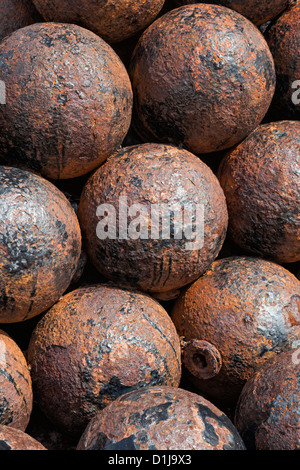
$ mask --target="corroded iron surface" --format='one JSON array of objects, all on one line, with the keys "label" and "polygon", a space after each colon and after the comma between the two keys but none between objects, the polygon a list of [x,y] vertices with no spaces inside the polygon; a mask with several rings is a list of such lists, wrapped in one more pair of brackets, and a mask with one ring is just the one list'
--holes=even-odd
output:
[{"label": "corroded iron surface", "polygon": [[261,125],[240,144],[224,157],[218,170],[218,177],[225,194],[229,215],[228,235],[236,244],[249,253],[281,263],[291,263],[300,261],[300,215],[299,211],[300,191],[300,122],[294,121],[280,121]]},{"label": "corroded iron surface", "polygon": [[[223,192],[215,175],[199,158],[187,151],[167,145],[157,144],[145,144],[124,148],[112,157],[91,176],[81,195],[78,213],[88,255],[99,271],[105,276],[120,284],[138,288],[158,296],[171,296],[183,286],[193,281],[207,270],[216,257],[220,250],[226,234],[227,224],[227,210]],[[183,218],[182,212],[175,213],[176,206],[190,210],[195,222],[195,234],[199,228],[204,230],[204,245],[189,247],[189,239],[184,240],[184,232],[177,240],[172,232]],[[103,219],[96,213],[103,203],[111,206],[115,209],[117,224],[116,237],[100,239],[97,232],[98,223]],[[151,228],[155,221],[152,211],[156,204],[165,203],[174,213],[172,218],[165,218],[163,222],[169,224],[170,234],[164,239],[161,233],[155,239]],[[128,209],[139,203],[146,212],[142,212],[138,221],[134,222],[137,214],[125,215],[126,224],[119,208],[121,198],[126,198]],[[130,235],[130,225],[139,222],[143,229],[142,234]],[[196,216],[197,204],[204,213]],[[125,225],[127,240],[123,235]]]},{"label": "corroded iron surface", "polygon": [[26,433],[18,429],[15,429],[4,425],[0,425],[0,450],[9,450],[32,451],[36,450],[39,451],[43,450],[47,450],[42,444],[32,437]]},{"label": "corroded iron surface", "polygon": [[99,1],[89,0],[33,0],[35,5],[46,21],[50,21],[79,24],[101,36],[104,40],[110,43],[114,43],[122,41],[132,36],[152,23],[164,5],[165,0],[113,0],[107,1],[103,0]]},{"label": "corroded iron surface", "polygon": [[12,323],[28,319],[43,312],[59,299],[69,285],[76,270],[81,251],[81,233],[77,217],[72,207],[64,195],[51,183],[43,178],[23,169],[1,166],[0,171],[0,275],[1,279],[0,302],[0,323]]},{"label": "corroded iron surface", "polygon": [[28,361],[31,366],[33,385],[40,407],[50,420],[66,432],[74,434],[83,432],[90,419],[99,411],[121,395],[132,390],[152,385],[161,385],[178,386],[181,378],[181,355],[179,338],[169,315],[159,303],[145,294],[106,285],[97,285],[86,287],[82,287],[66,295],[41,319],[32,335],[28,350]]},{"label": "corroded iron surface", "polygon": [[275,90],[275,72],[273,59],[265,39],[256,27],[244,17],[234,11],[217,5],[197,4],[183,6],[167,13],[150,25],[142,35],[131,58],[129,69],[134,95],[133,126],[144,141],[156,141],[181,145],[196,154],[208,153],[229,148],[242,140],[261,122],[269,107]]},{"label": "corroded iron surface", "polygon": [[265,36],[274,60],[276,73],[276,88],[273,100],[271,104],[268,116],[270,116],[269,120],[280,120],[285,119],[300,120],[300,52],[300,4],[298,1],[295,5],[281,15],[277,20],[266,32]]},{"label": "corroded iron surface", "polygon": [[95,34],[79,26],[54,23],[39,23],[17,30],[0,44],[0,78],[6,84],[6,105],[0,107],[0,148],[1,156],[7,163],[32,169],[50,179],[73,178],[84,174],[94,169],[119,148],[130,126],[132,105],[132,91],[130,81],[124,65],[111,47]]},{"label": "corroded iron surface", "polygon": [[26,26],[42,20],[42,17],[38,13],[32,2],[28,0],[1,0],[0,23],[0,41],[5,37],[18,29],[22,28]]},{"label": "corroded iron surface", "polygon": [[[232,9],[238,12],[247,18],[251,21],[257,26],[261,25],[274,18],[287,8],[287,7],[291,2],[291,0],[247,0],[249,1],[241,0],[207,0],[202,3],[212,4],[210,3],[221,5],[228,8]],[[174,0],[175,4],[178,6],[196,3],[200,3],[195,0]]]},{"label": "corroded iron surface", "polygon": [[8,335],[4,331],[0,330],[0,424],[5,425],[25,431],[30,419],[33,403],[32,383],[29,369],[25,357],[23,353],[15,341]]},{"label": "corroded iron surface", "polygon": [[[180,336],[184,338],[183,347],[194,341],[194,350],[192,355],[187,350],[187,359],[183,355],[186,374],[200,392],[216,403],[231,407],[235,405],[242,388],[251,375],[269,359],[279,353],[290,349],[295,341],[300,340],[300,283],[294,275],[279,265],[259,258],[243,257],[232,257],[215,261],[209,271],[185,290],[176,301],[171,313],[171,317]],[[221,367],[216,367],[216,348],[219,352],[222,360]],[[204,341],[212,344],[213,349],[207,347],[204,353],[203,346]],[[201,340],[202,348],[195,349],[197,345],[194,340]],[[190,364],[198,371],[197,376]],[[213,377],[207,378],[210,373],[215,373]]]},{"label": "corroded iron surface", "polygon": [[92,419],[81,437],[77,449],[82,450],[231,450],[245,450],[244,444],[236,429],[228,417],[211,403],[197,394],[179,388],[163,387],[149,387],[142,390],[129,393],[118,399]]},{"label": "corroded iron surface", "polygon": [[300,351],[293,350],[279,354],[253,375],[245,385],[240,396],[234,419],[236,425],[245,441],[247,448],[257,450],[300,450],[300,435],[299,420],[300,398],[299,373]]}]

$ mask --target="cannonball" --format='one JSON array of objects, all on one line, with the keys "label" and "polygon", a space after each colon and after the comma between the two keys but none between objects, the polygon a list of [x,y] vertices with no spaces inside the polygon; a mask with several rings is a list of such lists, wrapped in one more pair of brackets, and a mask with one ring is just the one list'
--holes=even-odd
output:
[{"label": "cannonball", "polygon": [[41,443],[34,438],[19,429],[15,429],[4,425],[0,425],[0,450],[6,450],[29,451],[42,451],[47,450]]},{"label": "cannonball", "polygon": [[238,13],[225,7],[198,3],[181,7],[168,12],[151,24],[141,36],[131,58],[129,69],[134,95],[133,126],[144,141],[171,143],[183,147],[196,154],[202,154],[220,151],[231,147],[243,139],[260,124],[267,112],[274,94],[275,86],[275,70],[272,56],[264,37],[254,24]]},{"label": "cannonball", "polygon": [[42,21],[42,17],[41,17],[31,1],[27,0],[1,0],[0,25],[0,41],[7,36],[16,30],[39,21]]},{"label": "cannonball", "polygon": [[26,430],[31,415],[33,403],[32,383],[30,373],[25,356],[15,341],[4,331],[0,329],[0,425],[6,425],[24,431]]},{"label": "cannonball", "polygon": [[50,21],[68,23],[78,24],[92,31],[100,36],[109,43],[114,43],[122,41],[132,36],[153,22],[163,7],[165,0],[117,0],[103,1],[85,0],[81,1],[77,0],[33,0],[36,7],[46,21]]},{"label": "cannonball", "polygon": [[[251,21],[256,25],[259,26],[271,20],[279,15],[291,2],[291,0],[272,0],[270,3],[270,0],[247,0],[249,1],[241,0],[207,0],[203,3],[210,4],[214,4],[221,5],[236,11],[247,18]],[[196,3],[201,3],[196,0],[174,0],[175,4],[179,6]]]},{"label": "cannonball", "polygon": [[179,335],[183,337],[183,356],[184,374],[201,394],[224,409],[234,408],[245,382],[269,359],[280,353],[291,349],[295,341],[300,340],[300,283],[292,273],[278,264],[259,258],[239,256],[221,259],[214,262],[211,269],[182,292],[172,308],[171,316]]},{"label": "cannonball", "polygon": [[145,294],[105,284],[83,286],[67,294],[42,317],[32,334],[28,348],[28,360],[31,370],[34,392],[40,408],[50,421],[66,433],[73,435],[80,434],[94,415],[124,393],[151,385],[165,385],[178,387],[181,377],[181,355],[180,342],[175,328],[166,310],[155,300]]},{"label": "cannonball", "polygon": [[130,126],[132,106],[132,93],[131,84],[125,67],[117,55],[110,46],[94,33],[76,25],[44,22],[28,26],[16,31],[0,43],[0,79],[5,83],[6,95],[6,104],[0,107],[0,155],[7,164],[34,170],[49,179],[65,179],[78,177],[93,170],[119,148]]},{"label": "cannonball", "polygon": [[208,269],[220,250],[226,234],[228,216],[224,194],[215,175],[200,159],[186,150],[163,144],[148,143],[123,148],[92,174],[82,192],[78,211],[78,215],[88,256],[101,274],[125,287],[134,287],[165,300],[177,297],[180,288],[193,281]]},{"label": "cannonball", "polygon": [[249,450],[300,450],[300,439],[299,416],[300,403],[299,382],[300,349],[294,349],[279,354],[270,360],[247,381],[240,395],[234,418],[235,423]]},{"label": "cannonball", "polygon": [[78,262],[81,252],[81,233],[77,217],[71,205],[62,192],[47,180],[27,170],[12,167],[0,166],[0,276],[1,280],[0,301],[0,323],[12,323],[27,320],[43,312],[54,304],[58,300],[68,287],[77,269]]},{"label": "cannonball", "polygon": [[281,263],[291,263],[300,261],[300,215],[299,211],[300,191],[300,121],[279,121],[258,126],[244,141],[226,154],[219,167],[217,174],[221,185],[225,193],[229,216],[228,236],[239,246],[251,254]]},{"label": "cannonball", "polygon": [[300,3],[298,2],[280,16],[266,31],[265,37],[273,57],[276,71],[276,87],[274,97],[271,104],[268,115],[270,120],[300,120]]},{"label": "cannonball", "polygon": [[245,450],[244,444],[239,434],[230,419],[214,405],[198,394],[179,388],[163,386],[155,386],[128,393],[119,398],[95,416],[87,426],[78,443],[77,450],[152,450]]}]

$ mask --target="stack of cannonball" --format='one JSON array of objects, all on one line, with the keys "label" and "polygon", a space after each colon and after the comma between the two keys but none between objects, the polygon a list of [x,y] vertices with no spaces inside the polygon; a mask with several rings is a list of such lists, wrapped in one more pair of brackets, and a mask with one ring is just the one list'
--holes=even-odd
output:
[{"label": "stack of cannonball", "polygon": [[112,0],[106,3],[89,0],[2,0],[0,14],[0,450],[188,451],[209,450],[300,450],[299,405],[300,329],[300,2],[296,0],[226,0],[199,2],[191,0]]}]

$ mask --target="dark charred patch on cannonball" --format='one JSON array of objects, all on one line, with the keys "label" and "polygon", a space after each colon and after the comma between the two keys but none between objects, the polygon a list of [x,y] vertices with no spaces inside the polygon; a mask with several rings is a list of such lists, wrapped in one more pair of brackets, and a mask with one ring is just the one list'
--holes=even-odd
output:
[{"label": "dark charred patch on cannonball", "polygon": [[105,433],[99,433],[95,438],[89,447],[89,450],[122,450],[126,451],[131,450],[140,450],[140,448],[136,442],[136,435],[134,434],[120,440],[121,441],[116,441],[107,437]]},{"label": "dark charred patch on cannonball", "polygon": [[[123,385],[118,377],[111,377],[109,383],[105,384],[102,388],[97,398],[99,408],[102,408],[103,404],[103,397],[108,396],[111,401],[121,396],[137,389],[141,388],[143,385],[138,383],[133,386],[129,386]],[[159,375],[158,371],[151,371],[151,377],[149,382],[147,386],[159,385],[163,385],[164,380]]]},{"label": "dark charred patch on cannonball", "polygon": [[9,426],[4,425],[0,425],[0,450],[17,450],[22,451],[26,450],[30,451],[37,450],[47,450],[40,442],[23,431]]},{"label": "dark charred patch on cannonball", "polygon": [[162,404],[161,404],[150,407],[144,410],[143,413],[135,413],[129,418],[128,423],[129,425],[133,424],[138,427],[142,427],[144,429],[148,429],[150,426],[157,425],[162,421],[167,421],[169,417],[169,412],[173,402],[167,402]]},{"label": "dark charred patch on cannonball", "polygon": [[7,308],[8,305],[12,305],[13,307],[11,308],[15,308],[14,303],[15,305],[15,299],[13,296],[9,296],[7,295],[5,286],[4,285],[1,289],[0,296],[0,307],[5,308]]},{"label": "dark charred patch on cannonball", "polygon": [[40,238],[33,235],[30,231],[30,227],[24,227],[28,231],[22,235],[22,241],[20,240],[20,234],[19,230],[15,231],[8,231],[5,233],[0,234],[0,241],[1,245],[6,247],[7,251],[6,262],[3,266],[3,270],[8,274],[18,276],[18,275],[22,276],[24,271],[26,271],[47,265],[51,258],[52,250],[46,248],[38,253],[35,247]]},{"label": "dark charred patch on cannonball", "polygon": [[18,29],[22,28],[26,26],[43,20],[41,16],[36,9],[33,4],[33,3],[26,0],[3,0],[1,3],[0,32],[0,41],[10,34]]},{"label": "dark charred patch on cannonball", "polygon": [[109,440],[106,434],[104,433],[98,433],[92,441],[91,441],[89,449],[92,450],[104,450],[107,442],[109,442]]},{"label": "dark charred patch on cannonball", "polygon": [[269,107],[275,90],[275,72],[273,59],[265,39],[255,26],[245,18],[233,11],[219,6],[202,4],[188,5],[168,12],[149,27],[141,36],[133,53],[129,68],[134,94],[133,127],[135,131],[143,141],[166,142],[181,146],[196,154],[208,153],[229,148],[241,141],[261,122]]},{"label": "dark charred patch on cannonball", "polygon": [[[142,104],[140,107],[141,112],[148,128],[153,129],[152,133],[148,132],[144,129],[139,128],[139,113],[135,111],[139,108],[138,104],[135,106],[133,116],[133,127],[145,142],[148,140],[152,141],[154,134],[156,143],[165,141],[179,145],[185,145],[185,133],[181,130],[180,125],[176,125],[173,120],[163,116],[171,116],[172,114],[173,103],[169,102],[167,106],[163,103],[158,103],[152,102],[151,98],[149,98],[147,104]],[[138,95],[135,96],[136,102],[138,99]],[[186,100],[186,96],[184,96],[184,100]],[[176,108],[178,105],[176,102]]]},{"label": "dark charred patch on cannonball", "polygon": [[[1,401],[0,416],[0,423],[5,423],[6,425],[10,425],[13,421],[13,410],[11,409],[9,401],[5,398],[7,397],[3,397]],[[6,375],[2,373],[2,370],[0,373],[0,377],[2,374],[3,376]]]},{"label": "dark charred patch on cannonball", "polygon": [[243,439],[247,448],[247,450],[256,450],[255,443],[255,435],[257,431],[258,427],[257,423],[254,421],[249,420],[243,430]]},{"label": "dark charred patch on cannonball", "polygon": [[236,446],[241,448],[243,447],[240,441],[240,437],[235,427],[229,418],[224,414],[216,414],[209,406],[195,402],[194,405],[197,408],[199,416],[202,420],[204,424],[203,439],[209,443],[213,446],[217,446],[219,444],[219,440],[218,429],[230,429],[232,440],[223,446],[223,450],[234,450]]},{"label": "dark charred patch on cannonball", "polygon": [[140,449],[135,440],[136,436],[132,435],[125,438],[120,440],[121,441],[107,440],[105,443],[105,447],[104,445],[103,450],[138,450]]}]

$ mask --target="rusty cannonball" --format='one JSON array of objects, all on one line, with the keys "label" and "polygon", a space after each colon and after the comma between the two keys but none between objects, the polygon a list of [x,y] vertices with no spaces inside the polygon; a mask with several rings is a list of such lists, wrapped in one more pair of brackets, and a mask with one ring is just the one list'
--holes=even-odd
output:
[{"label": "rusty cannonball", "polygon": [[300,283],[292,273],[276,263],[258,258],[241,256],[221,259],[213,263],[211,269],[182,292],[172,308],[171,317],[182,340],[184,374],[203,395],[225,409],[235,407],[239,395],[245,383],[268,359],[291,348],[295,341],[300,340]]},{"label": "rusty cannonball", "polygon": [[132,106],[132,93],[131,84],[125,67],[117,55],[110,46],[94,33],[76,25],[44,22],[31,25],[14,32],[0,43],[0,79],[5,83],[6,93],[6,104],[0,107],[0,155],[7,164],[31,169],[50,179],[64,179],[73,178],[90,172],[102,163],[108,156],[119,148],[130,126]]},{"label": "rusty cannonball", "polygon": [[226,234],[227,224],[227,208],[223,192],[215,175],[199,158],[185,150],[162,144],[143,144],[123,148],[98,169],[88,180],[81,194],[78,213],[87,253],[97,270],[106,277],[124,286],[134,287],[165,300],[176,297],[180,288],[194,280],[208,269],[220,250]]},{"label": "rusty cannonball", "polygon": [[18,168],[0,166],[0,276],[1,280],[0,301],[0,323],[11,323],[23,321],[40,314],[56,302],[68,287],[76,271],[78,262],[81,252],[81,233],[77,217],[71,205],[62,192],[51,183],[43,178],[28,171]]},{"label": "rusty cannonball", "polygon": [[211,403],[198,394],[179,388],[163,386],[155,386],[128,393],[119,398],[95,416],[87,426],[78,443],[77,450],[198,450],[245,450],[244,444],[234,425],[226,415]]},{"label": "rusty cannonball", "polygon": [[291,263],[300,261],[300,214],[299,210],[300,192],[300,121],[279,121],[258,126],[245,140],[228,153],[222,160],[217,173],[221,185],[225,193],[229,216],[228,236],[241,248],[252,254],[281,263]]},{"label": "rusty cannonball", "polygon": [[[207,0],[202,3],[210,4],[214,4],[221,5],[236,11],[247,18],[251,21],[256,25],[259,26],[278,16],[281,12],[285,10],[291,2],[291,0],[247,0],[249,1],[241,0]],[[199,3],[197,0],[174,0],[175,4],[179,6],[190,4]]]},{"label": "rusty cannonball", "polygon": [[254,24],[238,13],[225,7],[198,3],[181,7],[168,12],[151,24],[141,36],[131,58],[129,69],[134,94],[133,125],[136,131],[144,141],[155,141],[179,145],[196,154],[210,153],[229,148],[239,142],[260,124],[270,105],[275,90],[275,72],[273,59],[265,39]]},{"label": "rusty cannonball", "polygon": [[152,22],[153,22],[163,7],[165,0],[117,0],[103,1],[85,0],[81,1],[77,0],[33,0],[36,7],[46,21],[53,21],[57,22],[78,24],[92,31],[100,36],[109,43],[114,43],[122,41],[132,36],[136,33],[145,28]]},{"label": "rusty cannonball", "polygon": [[300,450],[300,437],[299,416],[300,402],[299,377],[300,349],[294,349],[280,354],[270,360],[247,381],[240,395],[234,418],[235,423],[249,450]]},{"label": "rusty cannonball", "polygon": [[29,451],[36,451],[47,450],[41,443],[31,436],[23,431],[9,427],[10,426],[0,425],[0,450],[6,450]]},{"label": "rusty cannonball", "polygon": [[24,431],[27,427],[31,415],[33,403],[32,383],[30,373],[25,356],[15,341],[4,331],[0,329],[0,425],[6,425]]},{"label": "rusty cannonball", "polygon": [[5,37],[18,29],[42,20],[41,16],[39,14],[33,4],[30,0],[1,0],[0,23],[0,41]]},{"label": "rusty cannonball", "polygon": [[300,120],[300,3],[298,2],[281,15],[266,31],[265,37],[273,57],[275,65],[276,75],[276,87],[274,96],[269,111],[270,120],[280,120],[285,119]]},{"label": "rusty cannonball", "polygon": [[41,409],[51,422],[70,435],[80,434],[93,416],[121,395],[130,391],[152,385],[165,385],[178,387],[181,377],[181,359],[180,342],[175,328],[166,310],[155,300],[145,294],[104,284],[83,286],[67,294],[43,316],[33,332],[28,349],[28,359],[31,369],[34,392]]}]

